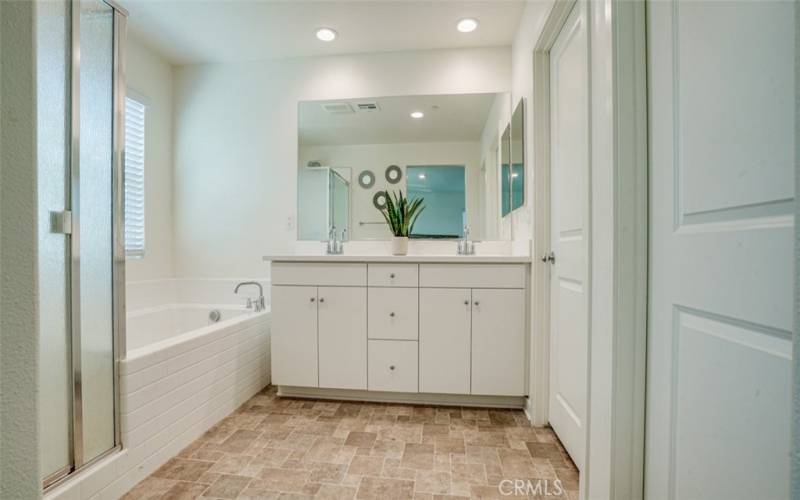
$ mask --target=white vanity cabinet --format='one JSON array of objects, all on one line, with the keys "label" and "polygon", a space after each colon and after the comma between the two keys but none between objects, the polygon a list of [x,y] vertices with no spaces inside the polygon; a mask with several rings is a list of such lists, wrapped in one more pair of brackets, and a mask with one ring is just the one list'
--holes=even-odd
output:
[{"label": "white vanity cabinet", "polygon": [[367,350],[367,295],[365,287],[318,287],[318,298],[317,302],[318,322],[319,388],[367,389],[367,372],[366,368]]},{"label": "white vanity cabinet", "polygon": [[271,302],[272,320],[272,380],[274,385],[367,390],[367,309],[366,264],[292,263],[277,263],[272,266],[272,298]]},{"label": "white vanity cabinet", "polygon": [[420,392],[448,394],[470,394],[471,362],[471,289],[423,288],[420,292],[420,321],[419,382]]},{"label": "white vanity cabinet", "polygon": [[420,390],[488,396],[520,396],[525,395],[527,313],[526,300],[527,278],[527,266],[506,264],[470,264],[422,263],[420,267],[421,316],[420,325]]},{"label": "white vanity cabinet", "polygon": [[525,395],[525,364],[526,358],[525,323],[525,291],[520,289],[472,289],[471,382],[471,395]]},{"label": "white vanity cabinet", "polygon": [[271,352],[272,384],[279,385],[313,387],[318,387],[318,355],[317,288],[308,286],[273,286],[271,292],[272,327],[271,332]]},{"label": "white vanity cabinet", "polygon": [[526,395],[527,329],[527,265],[502,263],[400,262],[366,260],[359,262],[331,257],[329,262],[272,262],[272,356],[273,384],[286,387],[358,390],[439,395],[520,397]]}]

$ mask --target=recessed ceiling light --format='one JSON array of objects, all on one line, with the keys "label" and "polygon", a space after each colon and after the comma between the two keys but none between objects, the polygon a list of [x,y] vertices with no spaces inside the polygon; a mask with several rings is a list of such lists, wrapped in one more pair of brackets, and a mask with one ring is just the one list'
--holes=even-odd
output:
[{"label": "recessed ceiling light", "polygon": [[329,42],[334,40],[337,38],[338,34],[336,31],[330,28],[319,28],[316,32],[316,37],[320,40],[325,42]]},{"label": "recessed ceiling light", "polygon": [[410,116],[415,119],[420,119],[424,117],[424,113],[420,111],[415,111],[411,113]]},{"label": "recessed ceiling light", "polygon": [[426,174],[422,173],[421,173],[417,175],[420,180],[425,180],[426,178]]},{"label": "recessed ceiling light", "polygon": [[468,33],[474,31],[478,26],[478,20],[471,18],[466,18],[459,21],[457,25],[457,30],[463,33]]}]

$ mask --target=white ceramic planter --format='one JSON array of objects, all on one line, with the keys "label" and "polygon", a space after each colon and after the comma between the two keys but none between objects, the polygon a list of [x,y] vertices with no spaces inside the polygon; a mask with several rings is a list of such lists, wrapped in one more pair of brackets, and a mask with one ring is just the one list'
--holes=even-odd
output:
[{"label": "white ceramic planter", "polygon": [[392,245],[392,255],[406,255],[408,251],[408,237],[392,237],[391,243]]}]

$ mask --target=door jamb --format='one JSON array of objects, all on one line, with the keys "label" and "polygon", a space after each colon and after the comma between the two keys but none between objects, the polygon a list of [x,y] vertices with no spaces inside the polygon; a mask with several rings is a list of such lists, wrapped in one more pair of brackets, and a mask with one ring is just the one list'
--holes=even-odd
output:
[{"label": "door jamb", "polygon": [[[595,57],[595,39],[610,40],[610,108],[612,165],[610,182],[613,192],[604,194],[612,198],[613,236],[611,283],[594,283],[612,296],[611,338],[602,342],[611,349],[602,351],[590,343],[588,354],[589,368],[601,356],[605,358],[599,365],[611,367],[599,381],[588,378],[586,451],[580,490],[583,498],[598,494],[608,498],[642,498],[644,491],[644,451],[648,246],[648,163],[646,33],[645,3],[603,0],[589,9],[590,58]],[[546,425],[548,418],[549,396],[550,268],[538,258],[550,249],[550,166],[549,51],[577,0],[555,0],[533,52],[534,218],[533,256],[532,374],[533,425]],[[592,422],[592,400],[602,400],[610,415],[606,422]],[[590,466],[600,461],[608,465],[594,468],[606,472],[609,477],[590,477]],[[602,185],[592,185],[590,197]],[[605,19],[597,19],[599,13],[605,13]],[[589,79],[597,78],[594,68]]]},{"label": "door jamb", "polygon": [[532,420],[534,425],[546,425],[548,421],[549,395],[550,265],[538,259],[550,250],[550,108],[549,104],[550,88],[550,51],[577,0],[567,0],[554,3],[534,48],[533,57],[533,106],[532,121],[534,145],[533,149],[534,189],[533,203],[534,217],[533,257],[533,297],[532,326],[534,330],[532,352],[532,379],[536,381],[532,388],[533,411]]}]

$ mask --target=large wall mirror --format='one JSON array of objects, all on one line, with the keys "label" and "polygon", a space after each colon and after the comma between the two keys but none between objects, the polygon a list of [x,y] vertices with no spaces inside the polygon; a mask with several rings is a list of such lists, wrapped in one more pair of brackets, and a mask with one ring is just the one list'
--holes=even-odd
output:
[{"label": "large wall mirror", "polygon": [[501,229],[502,217],[511,210],[511,194],[516,184],[512,179],[511,132],[507,127],[511,104],[508,93],[408,96],[299,102],[298,115],[298,240],[326,240],[332,227],[339,236],[345,229],[348,238],[355,240],[387,240],[392,236],[378,208],[387,193],[402,190],[407,196],[423,198],[426,207],[414,227],[412,238],[442,239],[463,237],[465,225],[470,228],[472,238],[479,240],[495,240],[510,236]]}]

